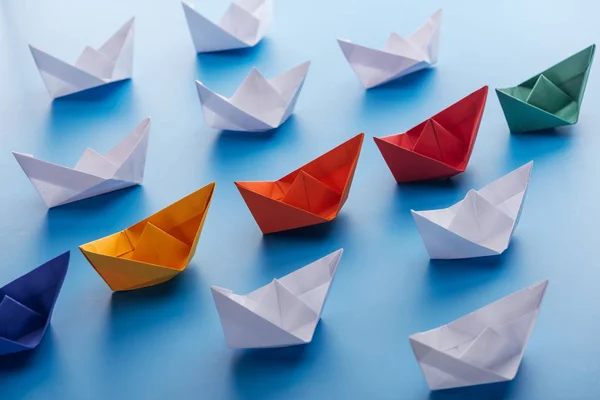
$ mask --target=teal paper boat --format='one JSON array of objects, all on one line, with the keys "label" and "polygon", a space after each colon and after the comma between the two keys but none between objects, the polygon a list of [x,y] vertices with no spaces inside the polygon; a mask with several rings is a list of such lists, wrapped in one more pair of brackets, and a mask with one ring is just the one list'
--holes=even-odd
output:
[{"label": "teal paper boat", "polygon": [[514,87],[496,90],[501,105],[510,130],[514,132],[524,132],[555,128],[560,126],[573,125],[578,121],[580,109],[593,59],[596,45],[592,45],[587,48],[575,54],[537,75]]}]

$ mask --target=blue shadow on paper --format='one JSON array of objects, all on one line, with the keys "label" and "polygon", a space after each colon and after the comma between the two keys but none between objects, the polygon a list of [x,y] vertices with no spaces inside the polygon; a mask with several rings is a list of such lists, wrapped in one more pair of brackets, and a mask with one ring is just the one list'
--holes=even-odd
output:
[{"label": "blue shadow on paper", "polygon": [[274,51],[273,46],[266,37],[254,47],[217,52],[207,53],[198,53],[196,57],[197,59],[197,72],[200,80],[209,82],[215,80],[226,79],[232,71],[243,71],[250,72],[251,68],[259,64],[260,60],[269,58],[270,54]]},{"label": "blue shadow on paper", "polygon": [[435,82],[437,71],[433,68],[418,71],[401,78],[373,88],[365,90],[363,101],[365,109],[364,114],[368,114],[370,109],[380,107],[384,104],[394,103],[394,107],[401,107],[403,103],[414,102],[418,96],[425,95],[427,90],[432,87]]},{"label": "blue shadow on paper", "polygon": [[[350,248],[352,239],[351,234],[352,230],[349,219],[343,212],[333,221],[325,223],[287,231],[263,235],[255,263],[257,264],[256,268],[265,272],[268,276],[277,277],[291,272],[289,266],[295,270],[315,261],[341,248]],[[293,260],[292,265],[289,260]]]},{"label": "blue shadow on paper", "polygon": [[[237,350],[232,357],[231,364],[232,386],[239,397],[245,399],[255,399],[259,394],[263,398],[284,398],[290,385],[294,385],[301,380],[301,375],[310,370],[310,365],[323,356],[329,346],[327,336],[327,327],[321,320],[315,331],[312,342],[305,345],[268,349],[259,349]],[[265,385],[265,379],[269,379],[269,383]]]},{"label": "blue shadow on paper", "polygon": [[[450,295],[454,293],[461,293],[471,288],[497,280],[505,275],[510,275],[515,265],[521,254],[518,237],[513,237],[507,250],[503,253],[497,256],[484,257],[449,260],[428,260],[427,271],[427,280],[431,288],[436,288],[435,296]],[[423,245],[423,257],[428,257],[425,249]]]},{"label": "blue shadow on paper", "polygon": [[109,330],[108,340],[113,343],[131,337],[131,331],[142,332],[159,331],[172,320],[180,320],[184,315],[189,314],[199,313],[202,308],[201,296],[199,296],[200,285],[199,270],[202,267],[192,262],[185,270],[169,281],[150,287],[129,291],[113,292],[111,296],[110,309],[110,319],[107,323]]},{"label": "blue shadow on paper", "polygon": [[575,136],[579,134],[577,126],[566,127],[529,133],[517,133],[509,134],[508,161],[513,165],[522,165],[532,160],[536,161],[554,154],[559,154],[563,158],[570,149]]},{"label": "blue shadow on paper", "polygon": [[[298,141],[300,136],[301,126],[293,115],[284,124],[277,129],[264,133],[223,132],[219,134],[214,142],[214,146],[213,150],[210,154],[210,164],[217,179],[221,176],[225,179],[230,179],[232,173],[247,170],[252,167],[252,163],[261,163],[260,154],[271,154],[279,152],[291,151],[291,147]],[[259,174],[254,180],[260,180],[266,177]],[[285,175],[285,170],[281,175]]]},{"label": "blue shadow on paper", "polygon": [[[94,120],[104,120],[123,115],[130,114],[134,106],[133,95],[130,79],[94,89],[76,94],[62,98],[56,99],[52,102],[47,124],[46,128],[47,136],[51,136],[48,140],[48,145],[52,145],[51,138],[68,136],[72,132],[76,131],[79,126],[88,127],[93,127]],[[104,96],[97,97],[96,91],[105,92]]]}]

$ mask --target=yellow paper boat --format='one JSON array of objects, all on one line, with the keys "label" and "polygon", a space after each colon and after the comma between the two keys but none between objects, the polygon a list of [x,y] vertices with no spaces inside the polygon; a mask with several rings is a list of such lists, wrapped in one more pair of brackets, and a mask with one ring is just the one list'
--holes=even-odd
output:
[{"label": "yellow paper boat", "polygon": [[171,279],[185,269],[194,255],[215,187],[213,182],[167,207],[153,215],[122,231],[80,246],[80,249],[86,258],[113,291],[132,290],[159,284]]}]

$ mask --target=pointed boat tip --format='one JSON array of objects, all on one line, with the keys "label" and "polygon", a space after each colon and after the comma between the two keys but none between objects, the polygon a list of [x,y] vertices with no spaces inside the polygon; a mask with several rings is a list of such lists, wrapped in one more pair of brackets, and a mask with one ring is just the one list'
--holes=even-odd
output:
[{"label": "pointed boat tip", "polygon": [[349,140],[350,141],[357,140],[355,139],[360,139],[361,146],[364,140],[365,134],[366,133],[362,132],[360,133]]},{"label": "pointed boat tip", "polygon": [[527,170],[529,174],[530,174],[534,164],[534,161],[532,160],[515,169],[516,172],[516,170],[520,170],[522,169]]},{"label": "pointed boat tip", "polygon": [[218,293],[224,295],[228,295],[226,294],[232,293],[232,291],[228,289],[213,285],[211,285],[211,291],[214,295],[214,293]]},{"label": "pointed boat tip", "polygon": [[15,151],[11,151],[11,152],[16,160],[21,164],[21,160],[26,158],[30,159],[34,159],[36,158],[32,155],[34,154],[28,154]]},{"label": "pointed boat tip", "polygon": [[338,38],[337,41],[339,46],[344,54],[346,55],[346,52],[351,50],[356,47],[356,44],[351,41],[352,40]]},{"label": "pointed boat tip", "polygon": [[189,197],[201,194],[205,192],[208,192],[212,195],[214,193],[215,185],[216,187],[216,182],[211,182],[191,193],[187,196],[185,197]]},{"label": "pointed boat tip", "polygon": [[28,44],[30,51],[34,57],[34,59],[37,54],[47,54],[45,55],[49,54],[41,50],[35,46]]},{"label": "pointed boat tip", "polygon": [[94,243],[96,241],[92,241],[78,246],[79,249],[83,255],[87,257],[88,254],[95,254],[94,252],[88,249],[90,245]]},{"label": "pointed boat tip", "polygon": [[539,293],[540,301],[543,296],[544,296],[550,279],[546,278],[526,288],[526,290],[534,290]]},{"label": "pointed boat tip", "polygon": [[66,274],[68,270],[70,259],[70,252],[69,250],[45,262],[38,267],[40,269],[48,269],[52,270],[56,273],[60,274],[59,280],[62,280]]},{"label": "pointed boat tip", "polygon": [[487,98],[489,87],[488,85],[484,85],[467,96],[468,97],[472,95],[476,96],[479,95],[484,96],[482,97]]},{"label": "pointed boat tip", "polygon": [[133,16],[127,20],[122,26],[120,29],[126,28],[129,30],[133,29],[135,25],[135,16]]},{"label": "pointed boat tip", "polygon": [[304,78],[303,76],[303,80],[306,76],[311,65],[311,60],[308,60],[300,64],[293,68],[295,68],[301,70],[303,70]]}]

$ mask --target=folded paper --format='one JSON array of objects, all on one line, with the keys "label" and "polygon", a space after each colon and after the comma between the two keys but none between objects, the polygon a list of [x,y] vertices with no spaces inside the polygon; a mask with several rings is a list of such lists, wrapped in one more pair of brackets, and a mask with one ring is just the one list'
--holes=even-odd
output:
[{"label": "folded paper", "polygon": [[466,168],[470,158],[480,125],[485,106],[488,91],[488,87],[484,86],[420,124],[403,133],[380,138],[373,138],[394,177],[399,183],[451,177],[463,172]]},{"label": "folded paper", "polygon": [[112,36],[98,49],[87,46],[73,65],[52,56],[30,45],[32,55],[43,80],[52,98],[57,98],[89,89],[131,78],[132,74],[134,38],[134,18],[131,18]]},{"label": "folded paper", "polygon": [[264,235],[265,234],[293,229],[322,223],[335,219],[346,201],[349,193],[364,137],[361,133],[307,164],[276,181],[240,182],[234,182]]},{"label": "folded paper", "polygon": [[212,286],[213,296],[227,343],[230,348],[268,348],[298,345],[310,343],[319,320],[343,251],[342,248],[333,253],[268,284],[246,295],[237,295],[230,290]]},{"label": "folded paper", "polygon": [[501,105],[509,127],[512,132],[524,132],[555,128],[556,127],[575,124],[578,120],[582,102],[595,51],[595,44],[566,59],[537,75],[514,87],[496,90]]},{"label": "folded paper", "polygon": [[39,345],[49,325],[55,304],[63,284],[68,268],[70,253],[66,252],[13,281],[0,289],[0,356],[33,349]]},{"label": "folded paper", "polygon": [[431,259],[456,259],[497,255],[502,253],[508,248],[511,238],[519,220],[529,182],[533,160],[523,166],[511,172],[477,191],[473,190],[469,191],[464,199],[448,208],[428,211],[411,211],[418,229],[424,242]]},{"label": "folded paper", "polygon": [[126,137],[103,156],[88,147],[73,169],[34,158],[33,155],[13,152],[14,156],[27,176],[46,204],[50,208],[136,185],[142,183],[144,173],[150,125],[150,119],[146,118]]},{"label": "folded paper", "polygon": [[272,22],[273,12],[273,0],[239,0],[232,3],[218,23],[214,23],[195,10],[193,4],[186,1],[182,2],[183,7],[188,26],[195,48],[198,53],[212,52],[252,47],[261,41]]},{"label": "folded paper", "polygon": [[383,50],[379,50],[355,44],[348,40],[338,39],[338,43],[346,59],[366,89],[375,87],[420,70],[428,68],[437,63],[439,44],[439,32],[442,14],[442,10],[438,10],[420,28],[407,38],[403,38],[395,33],[391,34]]},{"label": "folded paper", "polygon": [[411,335],[409,341],[430,390],[446,389],[499,382],[512,380],[516,376],[527,344],[538,316],[540,306],[549,280],[544,280],[492,303],[446,325],[432,330]]},{"label": "folded paper", "polygon": [[230,99],[211,91],[201,81],[196,81],[197,89],[206,123],[212,128],[226,130],[252,132],[262,132],[274,129],[283,124],[292,115],[311,62],[306,62],[271,79],[266,79],[255,67],[248,75]]},{"label": "folded paper", "polygon": [[90,242],[79,247],[86,258],[113,291],[132,290],[155,285],[168,281],[183,271],[187,266],[194,255],[213,193],[215,184],[211,183],[160,211],[128,228],[115,234]]}]

